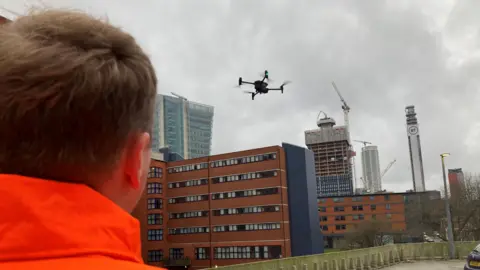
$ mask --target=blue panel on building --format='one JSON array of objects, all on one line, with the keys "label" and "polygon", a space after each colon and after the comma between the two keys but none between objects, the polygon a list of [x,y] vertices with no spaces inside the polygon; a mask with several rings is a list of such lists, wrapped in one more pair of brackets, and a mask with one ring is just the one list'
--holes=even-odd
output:
[{"label": "blue panel on building", "polygon": [[288,194],[290,226],[291,252],[292,256],[300,256],[323,253],[324,249],[323,236],[320,229],[320,223],[318,211],[317,200],[315,170],[313,152],[305,148],[289,144],[283,143],[282,146],[285,152],[286,160]]},{"label": "blue panel on building", "polygon": [[354,194],[353,192],[352,175],[350,174],[346,174],[342,175],[322,176],[317,176],[317,197],[343,196],[350,196]]}]

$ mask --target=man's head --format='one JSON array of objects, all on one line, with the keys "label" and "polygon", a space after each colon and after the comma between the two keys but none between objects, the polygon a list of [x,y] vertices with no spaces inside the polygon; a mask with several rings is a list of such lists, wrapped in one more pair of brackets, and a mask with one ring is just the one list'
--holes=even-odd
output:
[{"label": "man's head", "polygon": [[150,132],[152,127],[157,81],[155,73],[150,60],[132,37],[118,28],[79,12],[50,10],[34,12],[0,27],[0,174],[15,174],[62,181],[88,184],[127,210],[132,210],[143,190],[150,161]]}]

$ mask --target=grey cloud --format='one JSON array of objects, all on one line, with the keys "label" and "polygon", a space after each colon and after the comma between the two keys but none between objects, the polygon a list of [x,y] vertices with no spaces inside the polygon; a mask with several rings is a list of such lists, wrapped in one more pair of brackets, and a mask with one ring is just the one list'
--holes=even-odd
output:
[{"label": "grey cloud", "polygon": [[[131,31],[151,54],[160,77],[160,93],[177,92],[193,100],[214,105],[216,112],[214,127],[214,152],[219,153],[288,142],[303,145],[303,130],[315,128],[315,117],[321,109],[335,118],[338,124],[344,123],[339,101],[330,83],[334,79],[351,108],[352,137],[378,144],[383,168],[396,157],[397,162],[385,177],[384,186],[389,190],[403,191],[412,187],[409,165],[404,113],[404,106],[414,104],[418,111],[428,188],[439,188],[441,181],[439,153],[448,151],[453,153],[448,160],[448,167],[461,167],[469,171],[478,172],[480,131],[475,130],[480,110],[479,80],[480,62],[476,54],[480,48],[479,37],[480,18],[476,13],[480,7],[478,1],[402,1],[253,1],[249,0],[235,1],[129,1],[44,1],[54,6],[73,7],[88,10],[97,14],[107,14],[111,21]],[[284,94],[274,93],[259,97],[253,102],[239,89],[233,87],[239,76],[252,81],[267,67],[275,85],[285,80],[292,80]],[[9,0],[0,0],[2,6],[10,5]],[[436,27],[445,19],[445,27]],[[361,145],[355,144],[356,151],[360,152]],[[361,173],[358,158],[357,175]],[[16,4],[16,9],[22,9],[22,4]]]}]

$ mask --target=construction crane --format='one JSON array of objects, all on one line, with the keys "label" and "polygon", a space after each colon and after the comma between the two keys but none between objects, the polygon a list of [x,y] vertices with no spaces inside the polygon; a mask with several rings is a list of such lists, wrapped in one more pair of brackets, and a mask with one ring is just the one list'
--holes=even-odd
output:
[{"label": "construction crane", "polygon": [[358,142],[364,144],[364,147],[368,146],[366,145],[369,144],[373,144],[370,142],[358,140],[354,140],[352,141]]},{"label": "construction crane", "polygon": [[390,169],[394,164],[396,161],[396,159],[394,159],[394,160],[390,162],[387,166],[382,172],[380,176],[380,181],[382,180],[384,176]]},{"label": "construction crane", "polygon": [[344,123],[347,128],[347,129],[350,134],[349,123],[349,116],[350,108],[344,99],[337,87],[334,81],[332,81],[332,85],[334,89],[337,93],[342,103],[342,109],[344,113]]},{"label": "construction crane", "polygon": [[337,87],[334,81],[332,81],[332,85],[334,89],[337,93],[342,103],[342,109],[344,113],[344,124],[348,133],[348,142],[350,145],[350,153],[353,157],[350,159],[351,165],[353,169],[354,185],[354,189],[356,188],[357,182],[356,171],[355,156],[352,155],[354,153],[353,148],[351,144],[351,136],[349,121],[349,116],[350,108],[344,99]]}]

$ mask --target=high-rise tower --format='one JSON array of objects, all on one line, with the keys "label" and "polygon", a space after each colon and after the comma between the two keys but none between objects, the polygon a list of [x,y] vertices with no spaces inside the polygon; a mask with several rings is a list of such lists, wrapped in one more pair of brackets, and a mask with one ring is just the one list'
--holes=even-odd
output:
[{"label": "high-rise tower", "polygon": [[369,145],[362,148],[361,157],[362,155],[362,164],[363,178],[366,185],[365,187],[370,193],[374,193],[382,190],[381,177],[379,160],[379,156],[378,147],[373,145]]},{"label": "high-rise tower", "polygon": [[426,190],[425,183],[423,163],[420,138],[419,126],[414,106],[407,106],[405,109],[406,115],[406,119],[408,140],[410,156],[412,175],[413,184],[413,188],[415,192],[422,192]]},{"label": "high-rise tower", "polygon": [[326,116],[317,120],[318,129],[305,131],[305,140],[307,147],[314,153],[315,166],[315,170],[317,178],[317,197],[338,196],[347,196],[353,194],[352,167],[350,161],[352,154],[350,147],[348,129],[344,126],[335,126],[335,120]]},{"label": "high-rise tower", "polygon": [[152,150],[157,151],[162,147],[169,147],[171,151],[186,159],[196,158],[211,155],[211,150],[214,107],[194,102],[187,99],[181,96],[169,96],[158,94],[156,98],[156,108],[155,119],[152,138]]}]

